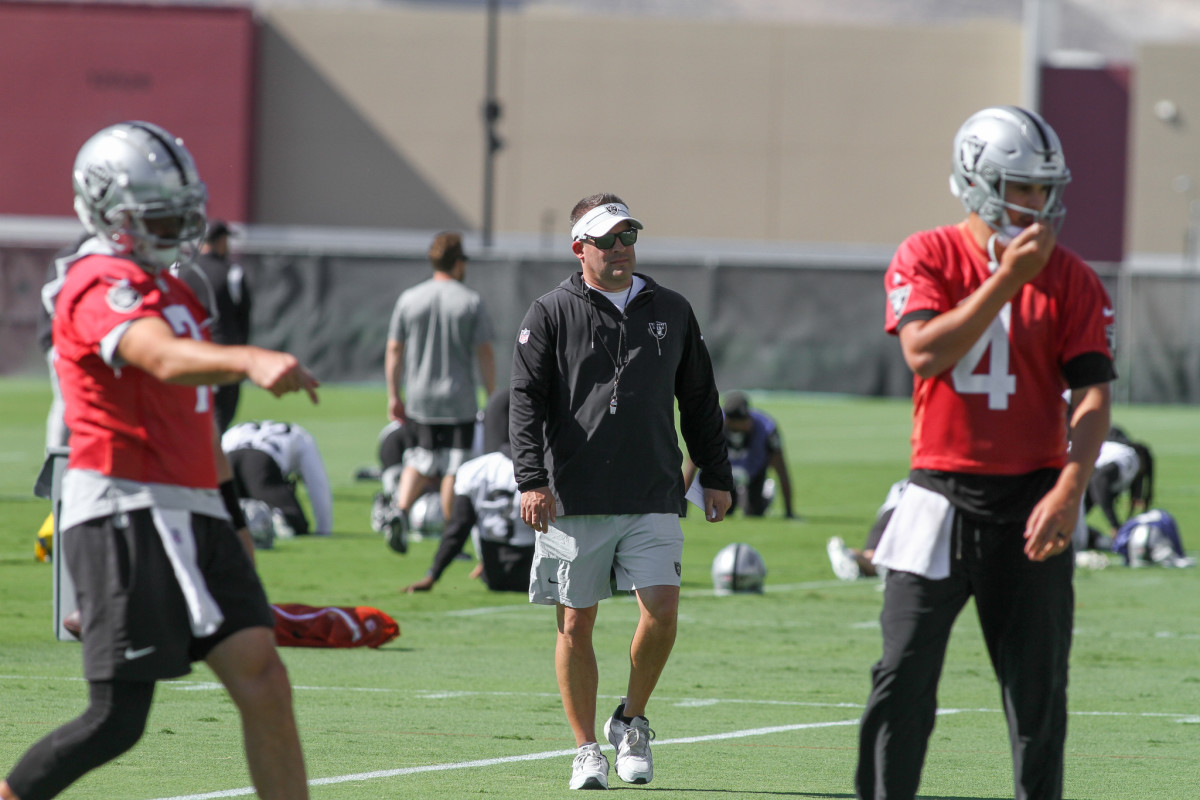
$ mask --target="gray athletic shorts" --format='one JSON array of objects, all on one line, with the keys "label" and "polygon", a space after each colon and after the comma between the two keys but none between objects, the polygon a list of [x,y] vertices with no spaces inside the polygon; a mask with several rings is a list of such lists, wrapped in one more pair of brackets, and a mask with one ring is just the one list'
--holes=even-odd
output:
[{"label": "gray athletic shorts", "polygon": [[573,608],[587,608],[612,595],[614,586],[619,592],[659,585],[679,586],[681,582],[681,566],[683,535],[678,514],[657,514],[598,516],[560,516],[546,532],[536,534],[534,559],[531,571],[529,594],[531,603],[551,605],[560,604]]},{"label": "gray athletic shorts", "polygon": [[470,449],[452,448],[429,450],[416,446],[405,451],[403,458],[404,466],[413,468],[420,474],[427,477],[448,476],[454,475],[462,464],[471,458],[471,453]]},{"label": "gray athletic shorts", "polygon": [[85,522],[64,531],[61,542],[74,583],[83,627],[84,676],[89,680],[158,680],[188,674],[192,662],[205,659],[213,647],[238,630],[251,627],[274,627],[274,618],[261,583],[237,535],[228,522],[197,514],[190,515],[199,566],[209,591],[226,619],[211,636],[196,638],[192,632],[186,603],[148,508]]}]

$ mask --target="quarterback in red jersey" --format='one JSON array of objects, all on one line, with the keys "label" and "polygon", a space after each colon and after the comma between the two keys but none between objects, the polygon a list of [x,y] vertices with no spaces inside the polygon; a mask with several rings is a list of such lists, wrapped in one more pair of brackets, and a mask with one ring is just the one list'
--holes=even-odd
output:
[{"label": "quarterback in red jersey", "polygon": [[893,513],[873,561],[886,571],[882,657],[872,670],[872,689],[861,724],[856,789],[859,798],[913,798],[937,712],[937,687],[953,622],[970,597],[974,598],[993,667],[1003,691],[1014,762],[1015,797],[1019,800],[1058,800],[1062,795],[1068,661],[1073,615],[1071,535],[1099,448],[1108,430],[1111,404],[1113,307],[1097,276],[1084,262],[1055,242],[1065,210],[1061,194],[1070,177],[1056,133],[1038,114],[1009,105],[984,109],[965,121],[954,139],[951,186],[968,213],[962,223],[912,235],[901,245],[886,274],[886,331],[898,336],[905,359],[914,373],[911,483]]},{"label": "quarterback in red jersey", "polygon": [[[1004,304],[980,337],[947,373],[914,376],[913,468],[973,473],[1017,475],[1048,467],[1061,468],[1066,462],[1067,408],[1062,396],[1070,384],[1065,370],[1077,357],[1084,360],[1071,368],[1084,369],[1093,358],[1108,358],[1107,334],[1113,323],[1113,309],[1095,272],[1068,250],[1055,245],[1043,269]],[[902,244],[887,272],[886,283],[893,301],[887,308],[887,332],[895,334],[903,322],[927,320],[956,308],[992,276],[991,261],[963,224],[917,233]],[[1039,343],[1034,347],[1014,346],[1026,342]],[[1059,343],[1054,347],[1039,346],[1049,342]]]},{"label": "quarterback in red jersey", "polygon": [[189,288],[168,271],[204,233],[206,190],[182,141],[152,123],[126,122],[102,129],[82,146],[74,166],[75,208],[92,237],[61,267],[52,331],[71,438],[68,467],[63,479],[60,546],[73,579],[82,620],[83,657],[90,702],[86,712],[34,743],[0,784],[2,800],[45,800],[132,747],[143,734],[156,681],[188,673],[193,661],[205,660],[224,684],[241,713],[251,778],[262,797],[307,798],[307,783],[286,670],[274,648],[274,620],[252,562],[253,552],[212,419],[211,386],[247,378],[276,395],[305,390],[316,403],[317,380],[291,355],[250,346],[222,347],[208,341],[206,312]]},{"label": "quarterback in red jersey", "polygon": [[[166,321],[176,335],[207,342],[206,313],[191,291],[166,271],[153,275],[128,258],[97,254],[79,259],[71,268],[70,277],[59,294],[54,322],[54,336],[59,357],[57,367],[67,406],[67,425],[73,432],[68,466],[135,481],[213,489],[217,486],[211,434],[206,430],[206,420],[211,411],[211,386],[189,386],[163,382],[144,370],[115,368],[106,362],[105,343],[111,332],[123,333],[132,322],[155,319]],[[107,399],[104,403],[86,402],[93,392]]]}]

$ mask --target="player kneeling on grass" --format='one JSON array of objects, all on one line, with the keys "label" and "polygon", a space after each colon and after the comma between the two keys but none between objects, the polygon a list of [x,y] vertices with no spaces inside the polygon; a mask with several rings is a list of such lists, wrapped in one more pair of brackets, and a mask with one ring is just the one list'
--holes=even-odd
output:
[{"label": "player kneeling on grass", "polygon": [[305,390],[315,403],[317,380],[291,355],[248,346],[222,347],[208,341],[204,305],[168,269],[204,234],[206,190],[183,143],[156,125],[132,121],[103,129],[84,144],[74,164],[75,209],[94,237],[82,246],[58,290],[53,327],[58,372],[72,436],[68,468],[63,478],[60,546],[73,579],[82,620],[84,675],[90,687],[87,711],[32,745],[0,785],[3,800],[45,800],[132,747],[144,732],[156,681],[188,674],[191,662],[204,659],[228,690],[241,715],[251,778],[260,797],[307,798],[307,785],[286,670],[274,647],[274,619],[253,565],[253,553],[213,421],[210,386],[248,379],[276,395]]},{"label": "player kneeling on grass", "polygon": [[[223,433],[221,444],[230,463],[239,497],[258,499],[269,507],[275,536],[285,538],[312,533],[317,536],[331,536],[333,521],[333,500],[331,487],[320,451],[313,436],[299,424],[269,420],[244,422],[235,426]],[[313,510],[314,523],[311,527],[295,490],[297,481],[303,483]]]},{"label": "player kneeling on grass", "polygon": [[425,577],[404,589],[409,593],[431,590],[444,571],[462,550],[469,535],[473,538],[479,562],[472,577],[481,577],[490,590],[527,592],[534,553],[534,531],[520,519],[519,494],[514,473],[508,434],[509,391],[500,389],[489,401],[485,417],[484,441],[497,449],[465,463],[456,474],[451,518],[445,524],[439,548]]}]

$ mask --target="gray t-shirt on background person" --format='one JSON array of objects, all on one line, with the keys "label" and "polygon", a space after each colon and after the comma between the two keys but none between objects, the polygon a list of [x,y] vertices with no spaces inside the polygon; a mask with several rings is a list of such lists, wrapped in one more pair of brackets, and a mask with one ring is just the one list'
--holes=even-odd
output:
[{"label": "gray t-shirt on background person", "polygon": [[474,367],[477,347],[493,339],[493,326],[480,294],[456,280],[439,280],[429,279],[403,292],[396,302],[389,325],[388,338],[404,344],[404,372],[403,377],[405,414],[417,422],[427,424],[453,424],[474,421],[478,410]]}]

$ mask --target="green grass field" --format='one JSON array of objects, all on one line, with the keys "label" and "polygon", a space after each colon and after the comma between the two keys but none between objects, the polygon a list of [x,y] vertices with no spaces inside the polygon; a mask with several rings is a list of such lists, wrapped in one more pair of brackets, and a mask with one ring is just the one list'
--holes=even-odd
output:
[{"label": "green grass field", "polygon": [[[611,775],[612,787],[662,798],[852,798],[857,723],[869,686],[868,670],[879,654],[879,582],[834,580],[824,550],[830,535],[860,544],[889,485],[906,473],[909,404],[903,401],[759,394],[754,402],[777,417],[783,430],[801,520],[734,518],[716,526],[688,517],[679,641],[648,712],[656,733],[654,782],[630,788]],[[490,593],[467,577],[471,564],[455,563],[430,595],[405,596],[398,589],[424,574],[437,544],[417,541],[405,557],[393,554],[367,524],[374,484],[353,481],[355,468],[372,463],[386,400],[381,386],[326,386],[317,408],[294,396],[280,401],[254,389],[245,392],[240,417],[284,419],[304,424],[320,443],[335,490],[335,536],[292,540],[259,554],[259,568],[273,601],[377,606],[400,621],[403,636],[379,650],[283,650],[293,683],[313,797],[331,800],[480,797],[525,800],[565,796],[574,744],[560,707],[552,665],[553,609],[530,606],[522,595]],[[1200,782],[1200,570],[1129,569],[1116,565],[1078,574],[1076,631],[1072,660],[1066,796],[1074,799],[1195,798]],[[33,537],[49,506],[29,493],[41,459],[48,384],[32,379],[5,379],[0,384],[0,766],[5,772],[33,741],[83,710],[85,699],[78,645],[54,641],[51,631],[51,566],[33,560]],[[204,798],[250,795],[236,710],[200,664],[189,678],[160,684],[146,735],[136,748],[67,790],[66,798]],[[971,607],[955,629],[940,693],[941,709],[921,787],[922,798],[1012,798],[1010,759],[999,695]],[[1193,407],[1119,407],[1114,420],[1155,449],[1157,468],[1156,504],[1176,514],[1186,543],[1200,550],[1200,413]],[[603,602],[596,631],[602,718],[623,692],[636,604],[627,597]],[[753,543],[768,564],[768,591],[762,596],[713,597],[710,560],[723,545],[737,541]]]}]

